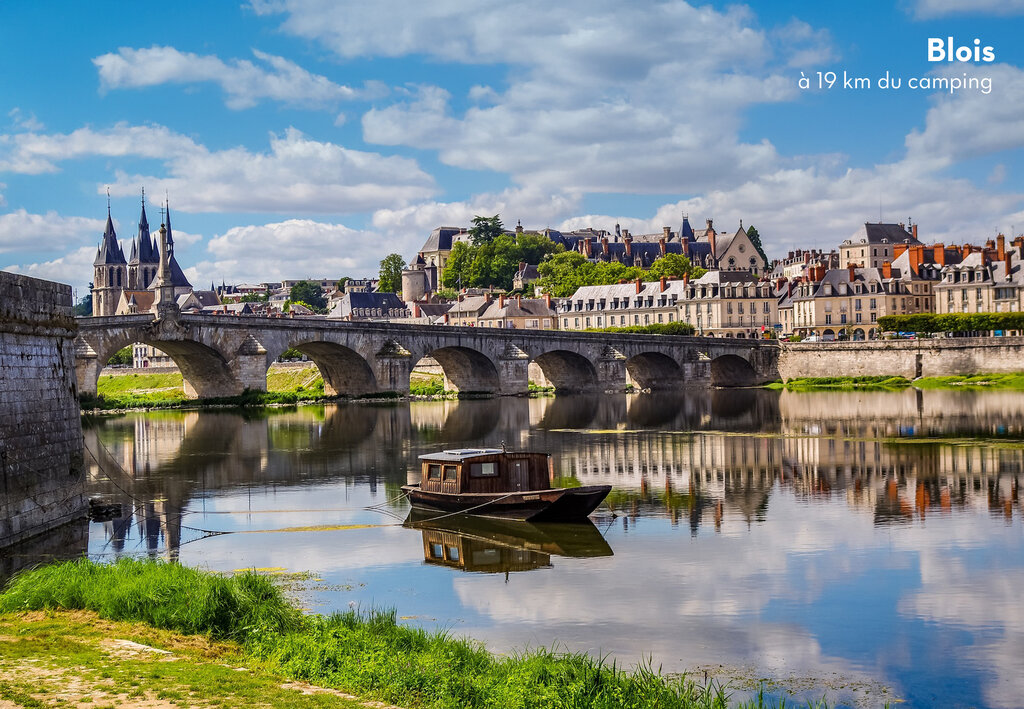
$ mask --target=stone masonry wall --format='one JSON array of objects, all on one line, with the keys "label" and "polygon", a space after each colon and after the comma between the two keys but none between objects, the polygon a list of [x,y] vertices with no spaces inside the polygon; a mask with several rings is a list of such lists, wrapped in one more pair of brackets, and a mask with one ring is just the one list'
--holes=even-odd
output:
[{"label": "stone masonry wall", "polygon": [[940,338],[917,340],[888,340],[849,342],[809,343],[782,343],[778,366],[780,377],[784,380],[800,377],[867,376],[903,376],[909,379],[920,377],[1024,372],[1024,337],[989,337],[985,338]]},{"label": "stone masonry wall", "polygon": [[71,290],[69,286],[0,271],[0,548],[21,542],[85,515],[83,444],[75,375],[74,342],[77,328],[71,311]]}]

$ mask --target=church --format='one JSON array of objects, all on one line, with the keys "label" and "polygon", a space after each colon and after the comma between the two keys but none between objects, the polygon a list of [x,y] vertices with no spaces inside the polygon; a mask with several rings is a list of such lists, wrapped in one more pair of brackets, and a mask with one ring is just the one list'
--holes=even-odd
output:
[{"label": "church", "polygon": [[[108,213],[104,233],[94,261],[94,273],[92,293],[92,316],[104,316],[152,312],[156,293],[156,278],[160,264],[160,249],[158,241],[151,234],[145,208],[145,196],[143,191],[142,208],[137,232],[132,241],[130,258],[126,260],[124,252],[120,245],[113,225],[108,201]],[[176,300],[186,299],[194,294],[194,290],[176,260],[168,206],[163,212],[170,278]]]}]

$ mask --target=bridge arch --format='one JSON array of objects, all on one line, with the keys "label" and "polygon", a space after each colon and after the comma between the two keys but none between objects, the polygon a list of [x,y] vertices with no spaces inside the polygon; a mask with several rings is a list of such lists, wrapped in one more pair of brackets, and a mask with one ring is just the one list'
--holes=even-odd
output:
[{"label": "bridge arch", "polygon": [[102,368],[117,351],[136,342],[151,346],[164,352],[171,358],[181,371],[185,395],[189,398],[213,398],[240,395],[244,388],[230,367],[227,358],[215,348],[193,340],[165,340],[134,331],[126,331],[123,335],[111,338],[96,352],[98,365],[87,374],[94,378],[90,383],[79,382],[81,391],[96,391],[98,379]]},{"label": "bridge arch", "polygon": [[586,356],[567,350],[551,350],[536,357],[532,360],[539,366],[548,382],[559,392],[587,392],[596,391],[599,387],[598,374],[592,362]]},{"label": "bridge arch", "polygon": [[753,366],[741,356],[733,354],[725,354],[711,360],[711,386],[733,387],[752,386],[759,382],[757,374]]},{"label": "bridge arch", "polygon": [[492,360],[486,355],[477,350],[462,346],[446,346],[428,352],[439,364],[444,374],[446,390],[453,390],[465,393],[482,393],[495,394],[500,392],[501,388],[498,371]]},{"label": "bridge arch", "polygon": [[625,367],[631,380],[641,389],[658,390],[669,390],[678,388],[682,385],[683,370],[675,359],[665,354],[657,352],[643,352],[627,359]]},{"label": "bridge arch", "polygon": [[324,381],[325,394],[329,396],[359,396],[377,392],[377,381],[372,369],[364,357],[351,348],[333,342],[318,340],[293,343],[289,346],[310,358],[319,370]]}]

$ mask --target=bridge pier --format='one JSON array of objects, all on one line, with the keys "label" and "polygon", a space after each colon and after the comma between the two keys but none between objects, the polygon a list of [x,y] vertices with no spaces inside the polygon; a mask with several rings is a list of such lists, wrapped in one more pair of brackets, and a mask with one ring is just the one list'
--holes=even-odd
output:
[{"label": "bridge pier", "polygon": [[411,373],[415,363],[412,354],[398,343],[391,341],[375,354],[374,372],[379,393],[394,392],[404,395],[409,395]]},{"label": "bridge pier", "polygon": [[529,393],[529,355],[514,345],[509,344],[498,360],[498,372],[500,388],[498,393],[502,395],[520,395]]},{"label": "bridge pier", "polygon": [[600,357],[594,362],[597,375],[598,389],[602,391],[624,391],[627,383],[627,357],[610,346],[606,346]]}]

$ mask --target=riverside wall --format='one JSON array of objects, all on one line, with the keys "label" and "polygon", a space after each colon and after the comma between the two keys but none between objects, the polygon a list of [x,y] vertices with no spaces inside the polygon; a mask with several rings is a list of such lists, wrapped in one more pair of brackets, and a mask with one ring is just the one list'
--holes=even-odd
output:
[{"label": "riverside wall", "polygon": [[72,315],[72,295],[70,286],[0,271],[0,549],[14,545],[85,516],[86,508],[84,485],[83,441],[76,384],[74,342],[78,328]]},{"label": "riverside wall", "polygon": [[849,342],[805,343],[782,343],[778,365],[780,377],[784,380],[801,377],[873,376],[902,376],[908,379],[936,376],[1011,373],[1024,372],[1024,337],[946,338],[940,337],[915,340],[880,340]]}]

